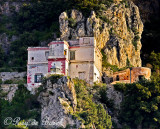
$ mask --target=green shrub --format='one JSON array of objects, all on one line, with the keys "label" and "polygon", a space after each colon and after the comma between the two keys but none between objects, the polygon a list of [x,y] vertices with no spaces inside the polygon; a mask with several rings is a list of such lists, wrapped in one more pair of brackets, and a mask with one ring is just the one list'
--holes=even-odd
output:
[{"label": "green shrub", "polygon": [[99,18],[103,21],[109,24],[113,25],[113,24],[109,19],[108,20],[106,16],[100,15]]},{"label": "green shrub", "polygon": [[133,46],[134,44],[135,50],[137,50],[137,43],[140,38],[137,34],[132,41]]},{"label": "green shrub", "polygon": [[114,104],[113,100],[109,100],[107,96],[107,92],[106,94],[107,90],[107,86],[104,86],[99,89],[100,99],[101,103],[105,104],[107,107],[114,110]]},{"label": "green shrub", "polygon": [[64,75],[57,74],[53,74],[48,77],[43,78],[42,84],[43,83],[44,84],[48,81],[46,80],[50,80],[52,84],[57,83],[58,80],[64,76]]},{"label": "green shrub", "polygon": [[5,126],[4,124],[4,120],[8,117],[14,118],[19,117],[23,120],[34,119],[39,122],[40,120],[40,105],[38,101],[37,100],[37,96],[35,95],[31,95],[29,91],[22,84],[18,86],[18,90],[16,91],[15,95],[12,100],[11,102],[4,100],[1,97],[0,100],[1,107],[0,114],[1,114],[0,121],[1,128],[7,128],[6,124]]},{"label": "green shrub", "polygon": [[63,101],[62,106],[67,107],[68,107],[68,105],[65,101],[64,103]]},{"label": "green shrub", "polygon": [[4,51],[0,45],[0,67],[4,67],[3,66],[5,63],[4,58],[5,60],[5,55]]},{"label": "green shrub", "polygon": [[160,90],[159,91],[160,83],[160,79],[153,79],[150,81],[144,79],[136,83],[130,84],[118,84],[114,85],[115,89],[118,91],[122,92],[124,96],[123,95],[123,100],[121,106],[120,114],[119,115],[119,119],[122,125],[125,125],[129,127],[130,128],[136,128],[139,126],[141,126],[143,128],[158,128],[160,125],[159,121],[156,121],[160,119],[160,111],[159,107],[160,97],[159,98]]},{"label": "green shrub", "polygon": [[157,74],[160,74],[160,53],[155,53],[154,51],[150,54],[149,61],[151,64],[153,68],[152,69],[153,72],[157,72]]},{"label": "green shrub", "polygon": [[69,26],[73,28],[76,26],[76,20],[72,18],[70,18],[68,19],[69,23]]},{"label": "green shrub", "polygon": [[128,8],[129,6],[129,4],[127,0],[123,0],[119,2],[121,2],[121,4],[125,4],[125,7]]},{"label": "green shrub", "polygon": [[93,99],[93,95],[91,91],[90,90],[91,87],[87,86],[86,82],[82,80],[76,79],[74,79],[75,88],[77,97],[77,106],[76,111],[73,115],[77,118],[81,120],[81,118],[86,128],[90,128],[94,124],[96,128],[100,128],[98,127],[105,128],[111,128],[112,126],[111,118],[106,112],[102,104],[97,104],[91,99]]},{"label": "green shrub", "polygon": [[0,84],[4,83],[3,82],[1,78],[0,80]]},{"label": "green shrub", "polygon": [[0,95],[1,98],[6,97],[6,95],[9,93],[3,92],[1,90]]},{"label": "green shrub", "polygon": [[7,80],[3,82],[5,83],[3,84],[13,84],[13,80]]}]

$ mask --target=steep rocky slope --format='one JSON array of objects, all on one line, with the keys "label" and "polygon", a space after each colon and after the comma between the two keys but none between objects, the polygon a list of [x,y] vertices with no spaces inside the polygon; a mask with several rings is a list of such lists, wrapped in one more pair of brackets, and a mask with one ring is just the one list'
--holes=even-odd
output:
[{"label": "steep rocky slope", "polygon": [[72,39],[73,40],[79,38],[77,37],[90,36],[94,36],[97,42],[97,45],[101,50],[102,48],[107,56],[107,62],[112,65],[116,65],[120,68],[125,67],[128,59],[130,63],[131,64],[136,67],[141,65],[140,51],[142,46],[140,41],[142,32],[143,30],[143,24],[141,20],[138,8],[133,2],[127,2],[117,1],[114,3],[108,8],[104,5],[105,10],[102,11],[101,14],[96,14],[93,10],[89,17],[84,17],[82,13],[76,10],[72,10],[71,13],[64,12],[60,15],[59,19],[61,35],[61,39],[68,40]]},{"label": "steep rocky slope", "polygon": [[66,128],[66,126],[73,126],[77,128],[81,127],[81,122],[76,119],[73,119],[71,115],[70,116],[70,112],[72,112],[76,110],[77,103],[75,91],[72,83],[67,81],[67,79],[68,78],[64,77],[60,79],[59,79],[57,83],[52,83],[49,79],[45,85],[45,90],[42,92],[40,94],[38,99],[41,104],[41,116],[42,126],[46,128],[58,128],[63,127],[61,128]]},{"label": "steep rocky slope", "polygon": [[[111,129],[112,126],[111,117],[108,113],[108,110],[100,100],[102,99],[102,94],[100,93],[100,89],[103,90],[103,93],[106,92],[106,85],[98,85],[94,87],[87,85],[85,81],[77,79],[74,79],[71,81],[64,76],[62,77],[55,75],[50,75],[43,81],[43,85],[38,90],[40,94],[39,93],[38,101],[40,102],[41,106],[41,118],[42,124],[41,122],[42,127],[49,128],[47,129],[54,128],[86,128],[104,128]],[[104,98],[106,98],[105,96],[104,94]]]}]

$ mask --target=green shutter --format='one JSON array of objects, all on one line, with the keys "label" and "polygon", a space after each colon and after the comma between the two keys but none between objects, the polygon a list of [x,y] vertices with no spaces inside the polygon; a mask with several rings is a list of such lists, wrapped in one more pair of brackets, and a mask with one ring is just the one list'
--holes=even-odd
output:
[{"label": "green shutter", "polygon": [[37,75],[35,75],[34,79],[35,81],[33,82],[37,83]]}]

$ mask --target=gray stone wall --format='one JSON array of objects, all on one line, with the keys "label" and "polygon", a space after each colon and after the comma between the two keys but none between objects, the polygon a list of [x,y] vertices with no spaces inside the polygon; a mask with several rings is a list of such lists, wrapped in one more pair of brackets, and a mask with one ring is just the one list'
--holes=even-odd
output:
[{"label": "gray stone wall", "polygon": [[11,80],[21,80],[26,76],[26,72],[0,72],[0,79],[2,79],[2,81]]}]

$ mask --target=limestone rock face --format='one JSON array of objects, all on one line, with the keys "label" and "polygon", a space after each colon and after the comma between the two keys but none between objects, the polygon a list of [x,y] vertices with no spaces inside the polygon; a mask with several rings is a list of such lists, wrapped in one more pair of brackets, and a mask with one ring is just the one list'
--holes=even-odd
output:
[{"label": "limestone rock face", "polygon": [[74,112],[76,109],[77,100],[76,102],[76,96],[73,85],[71,82],[67,82],[65,78],[65,77],[61,79],[59,79],[57,83],[53,84],[48,80],[47,82],[45,91],[41,92],[38,98],[38,100],[41,104],[41,116],[42,126],[49,129],[52,128],[66,128],[67,125],[73,126],[77,128],[81,128],[81,124],[77,119],[73,119],[69,112]]},{"label": "limestone rock face", "polygon": [[106,94],[108,99],[111,100],[115,100],[113,101],[114,103],[115,108],[114,106],[114,108],[120,109],[120,105],[122,101],[122,93],[119,92],[115,90],[113,85],[109,85],[108,83],[107,88],[107,93]]},{"label": "limestone rock face", "polygon": [[15,94],[18,89],[18,84],[1,84],[1,86],[0,90],[2,90],[1,94],[0,95],[3,99],[8,100],[10,102],[11,102]]},{"label": "limestone rock face", "polygon": [[117,128],[122,128],[122,126],[119,122],[117,117],[119,113],[118,111],[119,110],[121,109],[121,103],[123,99],[123,94],[122,93],[115,90],[113,85],[108,84],[107,87],[107,89],[106,94],[108,99],[114,103],[114,108],[117,109],[118,109],[118,110],[114,110],[114,112],[111,112],[112,116],[112,121],[113,121],[117,124]]},{"label": "limestone rock face", "polygon": [[143,24],[141,20],[138,8],[133,2],[129,2],[125,3],[119,0],[117,0],[108,8],[104,9],[100,14],[96,14],[93,10],[90,15],[91,16],[85,17],[82,14],[82,13],[76,10],[72,10],[70,15],[65,12],[62,13],[59,18],[61,37],[61,39],[65,40],[76,39],[80,37],[87,36],[93,37],[94,36],[97,42],[97,46],[105,51],[107,58],[108,63],[112,65],[116,65],[120,68],[125,67],[127,63],[127,59],[133,66],[137,67],[141,66],[141,64],[140,51],[142,46],[140,41],[142,32],[143,30]]}]

